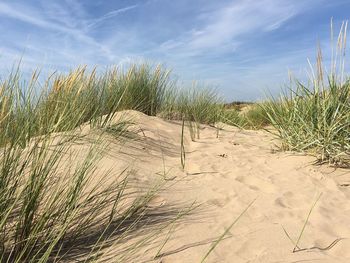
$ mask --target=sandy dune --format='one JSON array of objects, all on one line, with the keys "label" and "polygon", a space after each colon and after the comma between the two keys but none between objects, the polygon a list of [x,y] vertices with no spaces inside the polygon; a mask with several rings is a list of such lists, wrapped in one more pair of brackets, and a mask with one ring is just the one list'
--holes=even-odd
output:
[{"label": "sandy dune", "polygon": [[[185,207],[194,201],[201,205],[189,215],[182,218],[171,229],[169,238],[156,259],[153,258],[158,249],[154,244],[161,244],[167,235],[160,236],[153,245],[149,244],[133,262],[200,262],[212,244],[252,201],[256,199],[254,203],[209,256],[207,262],[350,262],[350,174],[348,170],[335,170],[326,166],[316,166],[312,164],[314,158],[290,153],[276,152],[272,136],[264,131],[243,131],[225,124],[216,139],[216,128],[204,126],[200,134],[201,138],[195,142],[191,141],[188,131],[186,131],[186,166],[183,172],[180,162],[180,146],[181,124],[162,120],[156,117],[150,117],[137,112],[129,111],[139,131],[140,140],[127,142],[121,145],[112,144],[100,165],[118,170],[128,167],[135,171],[134,179],[142,183],[163,178],[167,180],[166,189],[158,194],[150,205],[164,207],[168,205],[179,204]],[[310,208],[321,193],[322,195],[311,215],[299,245],[301,251],[293,253],[293,242],[287,238],[284,228],[292,240],[297,240]],[[341,238],[333,247],[327,247],[338,238]]]}]

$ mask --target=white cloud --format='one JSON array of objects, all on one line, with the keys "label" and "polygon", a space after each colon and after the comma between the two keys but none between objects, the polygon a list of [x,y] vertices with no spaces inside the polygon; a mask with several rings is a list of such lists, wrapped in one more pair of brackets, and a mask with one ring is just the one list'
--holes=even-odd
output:
[{"label": "white cloud", "polygon": [[241,0],[239,1],[234,1],[218,9],[199,14],[197,18],[201,21],[201,27],[197,28],[193,28],[178,38],[166,41],[163,45],[163,49],[181,48],[184,50],[191,50],[195,53],[199,53],[214,49],[217,53],[217,48],[228,49],[231,51],[239,46],[243,41],[244,36],[258,32],[277,30],[284,23],[295,15],[301,10],[298,5],[291,1],[271,0],[262,0],[258,1],[252,0]]}]

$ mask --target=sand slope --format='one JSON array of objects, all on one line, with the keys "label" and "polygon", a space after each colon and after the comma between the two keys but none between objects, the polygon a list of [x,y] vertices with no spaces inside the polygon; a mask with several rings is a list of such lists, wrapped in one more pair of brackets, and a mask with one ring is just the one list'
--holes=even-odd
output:
[{"label": "sand slope", "polygon": [[[195,201],[201,206],[175,226],[170,233],[170,237],[155,262],[199,262],[209,249],[213,241],[218,238],[249,203],[256,199],[253,205],[231,230],[227,238],[222,241],[208,258],[207,262],[350,262],[350,185],[350,174],[348,170],[334,170],[328,167],[312,165],[313,157],[276,152],[271,135],[264,131],[243,131],[225,124],[216,139],[216,128],[204,126],[200,133],[201,138],[195,142],[191,141],[188,131],[186,131],[186,168],[182,171],[180,161],[180,143],[181,123],[165,121],[156,117],[150,117],[137,112],[130,111],[126,113],[132,117],[136,124],[134,128],[139,130],[139,140],[127,142],[120,146],[113,144],[101,164],[121,170],[128,166],[135,170],[135,179],[144,182],[163,177],[167,179],[167,189],[155,196],[154,205],[165,206],[169,204],[189,204]],[[293,240],[297,239],[311,206],[321,192],[322,195],[311,216],[299,244],[300,249],[318,247],[313,249],[292,253],[294,246],[285,233],[283,227]],[[151,262],[157,248],[145,250],[134,262]],[[331,248],[324,250],[317,248],[325,248],[338,238],[343,238]],[[162,242],[164,235],[157,241]]]}]

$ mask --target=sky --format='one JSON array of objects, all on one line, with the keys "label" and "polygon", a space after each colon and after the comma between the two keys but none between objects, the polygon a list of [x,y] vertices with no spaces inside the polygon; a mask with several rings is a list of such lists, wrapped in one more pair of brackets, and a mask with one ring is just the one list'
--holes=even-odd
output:
[{"label": "sky", "polygon": [[252,101],[262,99],[268,94],[277,94],[288,81],[288,71],[292,71],[297,76],[302,76],[308,68],[307,58],[314,62],[318,43],[326,54],[330,49],[330,22],[333,17],[334,28],[338,29],[342,21],[348,19],[350,7],[350,0],[6,0],[0,0],[0,76],[5,76],[13,66],[21,60],[21,68],[25,73],[40,68],[44,72],[65,72],[79,65],[97,66],[101,69],[114,65],[122,65],[134,61],[139,62],[162,63],[173,70],[173,74],[180,80],[180,85],[189,86],[196,79],[200,85],[216,88],[227,101],[239,100]]}]

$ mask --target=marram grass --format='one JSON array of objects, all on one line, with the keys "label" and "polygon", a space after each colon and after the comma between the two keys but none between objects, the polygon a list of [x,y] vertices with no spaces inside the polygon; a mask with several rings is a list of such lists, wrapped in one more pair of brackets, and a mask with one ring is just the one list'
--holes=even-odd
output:
[{"label": "marram grass", "polygon": [[278,135],[282,141],[282,149],[307,152],[316,156],[319,162],[329,162],[333,164],[344,165],[349,165],[350,145],[350,79],[346,76],[344,68],[345,62],[347,23],[343,23],[336,44],[336,48],[332,50],[332,61],[328,72],[324,68],[321,50],[318,50],[316,66],[311,68],[311,74],[308,83],[304,84],[298,80],[294,80],[294,85],[283,95],[278,99],[271,98],[263,107],[271,123],[277,131]]},{"label": "marram grass", "polygon": [[[124,109],[135,109],[150,115],[157,115],[164,107],[165,101],[171,97],[174,84],[167,71],[160,66],[153,67],[146,64],[132,66],[124,71],[119,68],[114,68],[98,75],[95,69],[88,73],[86,67],[81,67],[65,75],[55,74],[43,81],[39,81],[39,72],[34,72],[31,79],[26,82],[22,79],[20,69],[16,70],[0,83],[0,262],[41,262],[80,259],[89,261],[104,258],[104,250],[112,243],[117,245],[139,226],[143,217],[147,216],[146,205],[155,193],[154,189],[136,198],[126,192],[128,184],[123,175],[114,175],[109,172],[99,175],[102,182],[113,176],[117,179],[108,185],[102,183],[91,188],[91,180],[95,175],[98,162],[104,147],[100,137],[103,132],[110,132],[116,138],[124,135],[128,122],[113,119],[117,112]],[[80,154],[78,159],[73,147],[76,139],[85,136],[78,128],[82,125],[90,125],[92,132],[96,132],[96,138],[86,142],[88,149],[84,150],[85,158]],[[131,245],[127,251],[135,251],[138,246]],[[118,253],[118,258],[126,258],[126,253]]]}]

